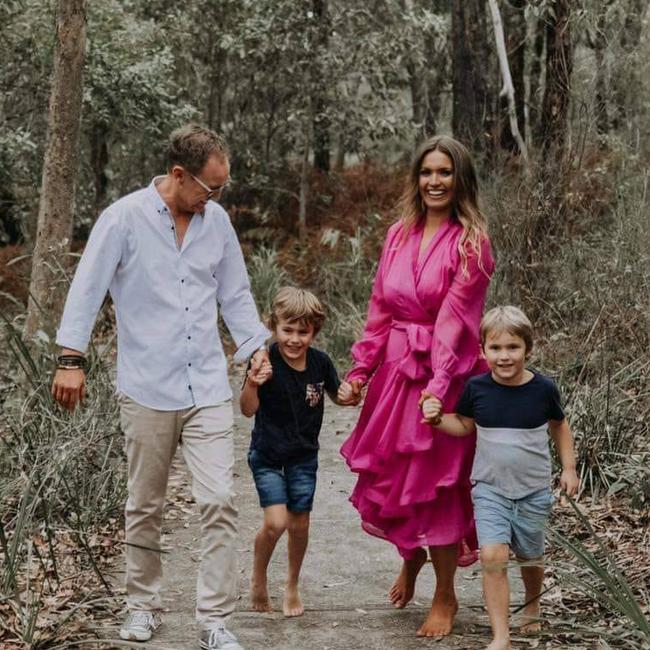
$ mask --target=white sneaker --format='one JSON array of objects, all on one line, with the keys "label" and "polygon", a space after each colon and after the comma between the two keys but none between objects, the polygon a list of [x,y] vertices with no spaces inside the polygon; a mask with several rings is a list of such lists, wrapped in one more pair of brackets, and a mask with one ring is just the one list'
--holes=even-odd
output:
[{"label": "white sneaker", "polygon": [[141,641],[148,641],[151,637],[153,633],[160,624],[160,622],[151,611],[139,610],[132,610],[127,616],[120,630],[120,638],[124,640]]},{"label": "white sneaker", "polygon": [[205,629],[201,632],[200,643],[201,650],[243,650],[242,646],[238,643],[236,637],[223,626]]}]

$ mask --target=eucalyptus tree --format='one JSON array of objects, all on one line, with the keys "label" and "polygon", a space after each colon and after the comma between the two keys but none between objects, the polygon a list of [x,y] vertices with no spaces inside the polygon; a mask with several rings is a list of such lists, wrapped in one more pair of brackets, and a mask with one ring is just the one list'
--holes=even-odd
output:
[{"label": "eucalyptus tree", "polygon": [[79,153],[79,137],[82,99],[82,78],[85,52],[86,0],[58,0],[54,58],[49,105],[46,149],[43,170],[36,240],[32,260],[28,310],[25,326],[25,336],[30,339],[44,323],[51,312],[59,310],[62,305],[65,287],[57,279],[59,275],[56,253],[66,251],[69,247],[73,230],[73,203]]}]

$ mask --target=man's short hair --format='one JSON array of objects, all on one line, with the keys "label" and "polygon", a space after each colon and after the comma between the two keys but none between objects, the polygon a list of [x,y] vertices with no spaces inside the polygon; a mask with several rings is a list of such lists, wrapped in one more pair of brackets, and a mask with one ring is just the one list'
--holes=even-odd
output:
[{"label": "man's short hair", "polygon": [[216,155],[228,160],[229,154],[227,145],[223,137],[211,130],[196,124],[188,124],[173,131],[170,135],[166,153],[168,171],[175,165],[179,165],[185,168],[192,174],[198,174],[212,155]]},{"label": "man's short hair", "polygon": [[278,292],[273,301],[269,323],[270,329],[275,330],[280,319],[291,323],[296,322],[313,324],[314,334],[319,333],[325,318],[325,312],[321,303],[315,295],[309,291],[289,286],[284,286]]},{"label": "man's short hair", "polygon": [[505,332],[523,339],[526,347],[526,352],[531,352],[533,347],[533,327],[531,322],[522,310],[517,307],[510,305],[496,307],[488,311],[483,317],[480,327],[480,333],[481,345],[484,346],[487,338],[490,334]]}]

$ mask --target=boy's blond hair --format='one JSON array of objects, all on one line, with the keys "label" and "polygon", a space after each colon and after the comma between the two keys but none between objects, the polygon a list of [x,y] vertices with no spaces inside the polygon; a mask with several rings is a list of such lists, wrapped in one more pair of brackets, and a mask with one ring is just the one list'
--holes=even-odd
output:
[{"label": "boy's blond hair", "polygon": [[325,312],[321,303],[315,295],[309,291],[289,286],[280,288],[273,301],[271,313],[269,320],[270,329],[275,330],[280,319],[290,322],[312,323],[315,335],[319,332],[325,319]]},{"label": "boy's blond hair", "polygon": [[531,322],[523,311],[517,307],[510,305],[496,307],[488,311],[482,318],[480,326],[480,333],[481,345],[484,346],[487,338],[491,333],[496,333],[507,332],[513,336],[517,336],[523,339],[525,343],[527,353],[531,353],[533,346],[533,327]]}]

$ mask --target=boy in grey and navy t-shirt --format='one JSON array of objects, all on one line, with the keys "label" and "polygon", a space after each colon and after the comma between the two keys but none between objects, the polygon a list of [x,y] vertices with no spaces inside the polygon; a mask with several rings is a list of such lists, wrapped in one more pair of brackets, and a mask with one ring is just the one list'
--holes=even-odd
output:
[{"label": "boy in grey and navy t-shirt", "polygon": [[510,648],[508,617],[509,588],[506,570],[510,551],[522,562],[521,571],[525,587],[524,633],[539,632],[539,599],[542,588],[545,527],[553,500],[551,489],[551,461],[548,440],[549,434],[553,438],[563,470],[560,479],[561,487],[570,495],[576,494],[578,488],[573,441],[560,401],[559,392],[553,380],[525,367],[533,346],[532,324],[517,307],[505,306],[490,310],[483,318],[480,331],[483,352],[491,372],[470,378],[456,407],[456,413],[441,415],[441,403],[435,396],[424,395],[422,407],[425,419],[439,430],[449,435],[464,436],[477,432],[477,445],[471,477],[473,485],[472,498],[483,569],[484,594],[494,637],[489,650],[506,650]]}]

